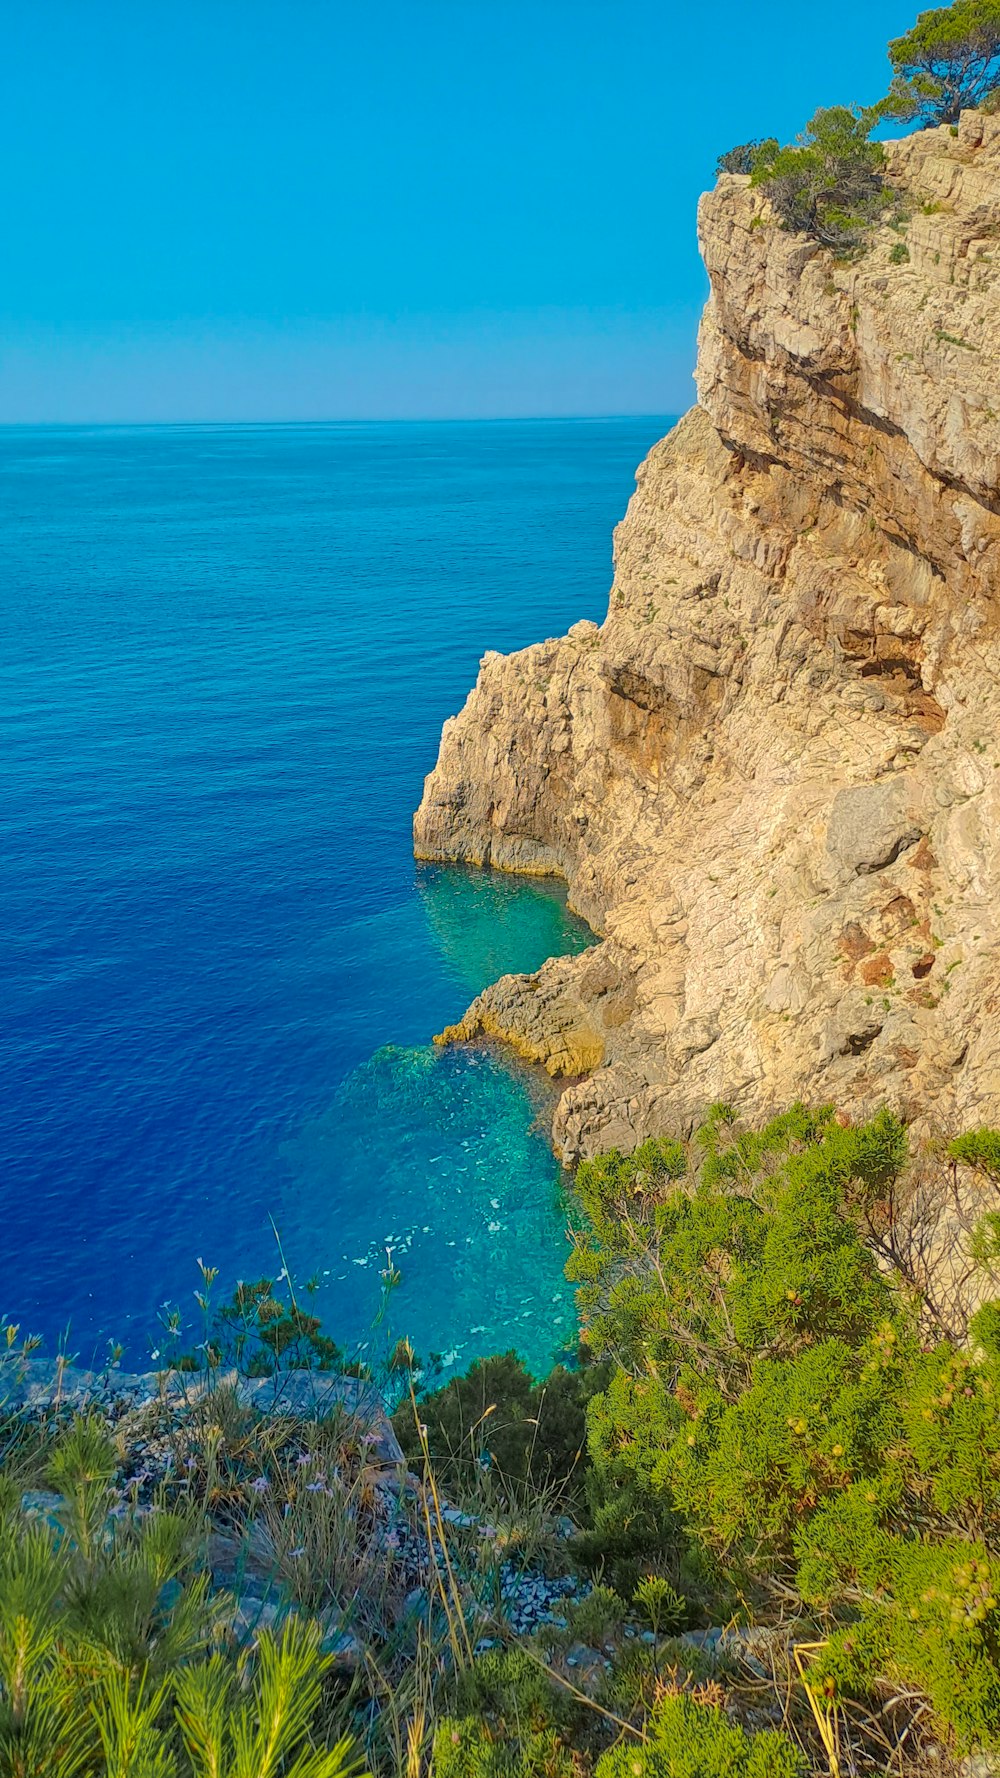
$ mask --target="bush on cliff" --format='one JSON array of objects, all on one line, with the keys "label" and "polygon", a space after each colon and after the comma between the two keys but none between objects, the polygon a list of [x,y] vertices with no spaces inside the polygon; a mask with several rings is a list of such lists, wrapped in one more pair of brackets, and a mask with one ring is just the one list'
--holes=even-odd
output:
[{"label": "bush on cliff", "polygon": [[[769,1594],[821,1616],[831,1631],[821,1674],[832,1695],[877,1695],[883,1685],[919,1689],[960,1746],[1000,1745],[1000,1308],[987,1304],[970,1323],[968,1342],[926,1344],[921,1301],[904,1278],[883,1275],[858,1229],[873,1202],[890,1197],[906,1164],[905,1132],[888,1112],[853,1130],[798,1107],[757,1133],[738,1134],[721,1106],[690,1148],[671,1142],[649,1142],[630,1156],[606,1155],[580,1168],[579,1189],[590,1219],[573,1259],[586,1335],[597,1355],[615,1358],[615,1374],[587,1410],[596,1524],[658,1523],[663,1561],[700,1559],[705,1604],[717,1576],[763,1605]],[[980,1167],[997,1152],[987,1131],[952,1154]]]},{"label": "bush on cliff", "polygon": [[[597,1778],[803,1778],[807,1767],[800,1751],[784,1733],[770,1729],[750,1733],[725,1713],[719,1688],[699,1683],[686,1671],[679,1645],[674,1660],[654,1682],[651,1699],[627,1735],[620,1732],[630,1724],[617,1715],[602,1723],[600,1706],[583,1709],[583,1700],[554,1683],[535,1655],[518,1649],[485,1654],[454,1688],[456,1713],[441,1720],[434,1739],[433,1778],[572,1778],[581,1770],[581,1752],[585,1747]],[[630,1700],[621,1686],[611,1686],[614,1705],[629,1710]],[[612,1731],[615,1745],[600,1752]]]},{"label": "bush on cliff", "polygon": [[644,1744],[638,1747],[622,1743],[602,1756],[596,1767],[596,1778],[803,1778],[806,1767],[802,1756],[783,1733],[771,1730],[749,1735],[742,1727],[729,1721],[721,1709],[683,1693],[661,1699],[651,1715]]},{"label": "bush on cliff", "polygon": [[818,109],[795,144],[780,147],[775,139],[756,140],[735,146],[719,158],[716,172],[749,174],[754,184],[764,190],[783,227],[808,234],[839,254],[857,252],[893,197],[884,184],[885,155],[880,143],[870,140],[874,129],[889,120],[915,120],[923,125],[956,124],[963,109],[988,106],[1000,88],[1000,0],[954,0],[954,4],[922,12],[913,27],[888,45],[894,76],[887,96],[874,106],[840,105]]},{"label": "bush on cliff", "polygon": [[[953,1752],[1000,1745],[1000,1301],[948,1332],[923,1272],[905,1262],[913,1177],[951,1214],[960,1201],[987,1210],[970,1244],[996,1282],[1000,1133],[982,1128],[911,1163],[901,1123],[886,1112],[855,1128],[800,1105],[753,1132],[719,1104],[692,1141],[659,1140],[582,1166],[574,1257],[587,1361],[536,1384],[511,1353],[490,1360],[400,1413],[417,1478],[383,1477],[371,1433],[349,1416],[256,1410],[218,1372],[224,1353],[245,1370],[330,1356],[315,1327],[288,1314],[263,1280],[215,1315],[205,1267],[206,1368],[190,1389],[67,1426],[66,1408],[0,1420],[0,1769],[28,1778],[201,1778],[214,1768],[233,1778],[336,1778],[352,1757],[342,1737],[356,1732],[378,1778],[757,1778],[823,1772],[822,1729],[836,1711],[846,1756],[861,1770],[899,1771],[901,1750],[932,1738]],[[269,1769],[264,1743],[277,1698],[293,1699],[295,1734]],[[321,1639],[339,1647],[348,1630],[349,1662],[330,1673]],[[811,1663],[804,1690],[789,1645]],[[565,1503],[581,1528],[566,1538]]]},{"label": "bush on cliff", "polygon": [[903,104],[897,114],[910,115],[926,126],[957,123],[962,110],[980,107],[1000,86],[1000,0],[955,0],[952,5],[921,12],[913,28],[889,44],[889,55],[896,79],[892,96]]},{"label": "bush on cliff", "polygon": [[[268,1277],[238,1283],[230,1299],[217,1304],[212,1293],[219,1269],[198,1260],[203,1288],[194,1293],[202,1316],[202,1338],[196,1350],[184,1350],[180,1312],[165,1304],[161,1310],[164,1349],[159,1355],[169,1367],[188,1372],[233,1368],[247,1376],[264,1377],[299,1368],[346,1374],[363,1374],[363,1367],[347,1360],[340,1347],[323,1331],[319,1318],[304,1311],[284,1270],[280,1282]],[[311,1280],[302,1287],[307,1297],[312,1295],[319,1281]]]},{"label": "bush on cliff", "polygon": [[558,1365],[542,1383],[536,1383],[515,1351],[475,1361],[466,1373],[421,1399],[419,1413],[425,1432],[419,1434],[409,1401],[403,1404],[393,1419],[402,1449],[415,1464],[422,1464],[424,1437],[435,1471],[446,1487],[459,1489],[486,1467],[511,1488],[574,1493],[586,1445],[586,1406],[591,1394],[608,1380],[609,1367],[590,1366],[586,1350],[581,1367],[572,1371]]},{"label": "bush on cliff", "polygon": [[885,153],[879,143],[870,141],[871,132],[884,115],[883,107],[834,106],[817,110],[796,144],[783,147],[767,144],[754,157],[749,169],[753,184],[763,189],[784,227],[808,234],[837,252],[857,249],[888,203],[883,174]]},{"label": "bush on cliff", "polygon": [[730,174],[747,175],[752,174],[758,164],[777,153],[779,145],[775,138],[757,139],[735,146],[720,156],[716,165],[716,174]]},{"label": "bush on cliff", "polygon": [[[621,1740],[597,1759],[594,1778],[804,1778],[807,1769],[802,1755],[785,1734],[772,1729],[754,1733],[729,1720],[718,1701],[700,1700],[681,1692],[673,1696],[660,1696],[640,1735]],[[533,1728],[523,1719],[505,1725],[480,1717],[443,1720],[434,1742],[434,1778],[573,1778],[579,1768],[565,1743],[551,1729]]]}]

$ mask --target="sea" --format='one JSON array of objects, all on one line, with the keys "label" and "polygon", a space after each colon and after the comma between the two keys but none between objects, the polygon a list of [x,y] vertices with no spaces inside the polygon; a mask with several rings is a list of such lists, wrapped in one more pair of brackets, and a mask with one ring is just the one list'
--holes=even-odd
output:
[{"label": "sea", "polygon": [[626,508],[638,462],[671,422],[659,417],[586,421],[0,429],[0,1221],[0,1316],[88,1364],[120,1345],[135,1369],[161,1351],[168,1322],[197,1344],[205,1266],[218,1302],[242,1279],[290,1278],[334,1339],[364,1363],[405,1335],[420,1359],[447,1375],[487,1352],[515,1349],[538,1374],[575,1343],[563,1180],[546,1138],[553,1090],[544,1078],[493,1048],[439,1050],[430,1041],[491,980],[593,942],[558,883],[413,862],[410,823],[446,717],[460,709],[485,649],[514,650],[606,611],[613,527]]}]

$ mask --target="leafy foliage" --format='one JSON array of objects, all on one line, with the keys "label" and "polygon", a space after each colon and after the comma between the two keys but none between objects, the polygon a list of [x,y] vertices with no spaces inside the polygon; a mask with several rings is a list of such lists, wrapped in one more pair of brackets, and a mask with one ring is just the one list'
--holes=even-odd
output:
[{"label": "leafy foliage", "polygon": [[806,1767],[801,1755],[785,1735],[771,1729],[752,1736],[726,1718],[724,1713],[683,1693],[665,1698],[654,1710],[648,1726],[648,1740],[641,1746],[623,1743],[603,1755],[596,1765],[596,1778],[803,1778]]},{"label": "leafy foliage", "polygon": [[716,174],[729,174],[748,175],[753,173],[757,164],[771,157],[778,149],[778,144],[775,138],[756,139],[735,146],[720,156],[716,164]]},{"label": "leafy foliage", "polygon": [[[922,1348],[914,1295],[880,1272],[858,1232],[858,1215],[889,1188],[907,1163],[905,1132],[889,1112],[853,1129],[799,1106],[758,1132],[738,1133],[726,1108],[718,1108],[689,1150],[674,1142],[647,1144],[632,1155],[608,1154],[580,1168],[579,1185],[590,1218],[572,1261],[587,1338],[599,1357],[613,1356],[617,1368],[587,1410],[596,1529],[624,1520],[658,1526],[660,1559],[692,1572],[692,1552],[703,1559],[702,1586],[711,1595],[714,1571],[761,1598],[776,1586],[837,1622],[823,1673],[829,1684],[862,1693],[882,1679],[921,1690],[962,1746],[1000,1745],[1000,1414],[1000,1306],[989,1304],[971,1322],[968,1344]],[[952,1145],[951,1155],[981,1169],[996,1153],[990,1131]]]},{"label": "leafy foliage", "polygon": [[[216,1305],[210,1292],[218,1270],[199,1262],[205,1289],[195,1293],[202,1311],[205,1333],[196,1350],[180,1350],[180,1318],[176,1311],[168,1311],[164,1319],[168,1363],[186,1372],[232,1366],[249,1376],[267,1376],[300,1367],[327,1372],[356,1373],[360,1367],[347,1361],[341,1349],[322,1329],[320,1319],[304,1310],[285,1274],[280,1283],[266,1276],[254,1281],[238,1283],[231,1298]],[[305,1284],[306,1294],[311,1294],[314,1284]]]},{"label": "leafy foliage", "polygon": [[330,1663],[320,1652],[318,1627],[292,1619],[286,1623],[279,1643],[267,1635],[260,1640],[257,1666],[249,1699],[230,1663],[219,1655],[180,1674],[177,1685],[179,1718],[184,1745],[195,1778],[213,1778],[224,1771],[228,1778],[333,1778],[348,1778],[360,1769],[346,1737],[327,1749],[309,1746],[310,1730],[320,1705],[323,1676]]},{"label": "leafy foliage", "polygon": [[1000,1133],[984,1127],[959,1137],[951,1143],[948,1150],[949,1155],[953,1160],[962,1163],[983,1174],[995,1184],[1000,1184]]},{"label": "leafy foliage", "polygon": [[881,144],[870,140],[871,133],[884,114],[884,107],[836,106],[817,110],[796,144],[782,147],[768,145],[754,157],[750,170],[753,184],[762,188],[785,228],[806,233],[840,253],[857,248],[883,211],[888,200],[883,174],[885,158]]},{"label": "leafy foliage", "polygon": [[574,1763],[568,1743],[579,1724],[580,1707],[553,1683],[540,1663],[525,1650],[517,1648],[487,1652],[455,1680],[452,1698],[455,1714],[444,1717],[434,1738],[434,1778],[572,1778]]},{"label": "leafy foliage", "polygon": [[574,1778],[576,1768],[571,1751],[552,1729],[538,1730],[524,1729],[509,1735],[499,1734],[480,1719],[473,1717],[457,1719],[444,1717],[436,1730],[433,1747],[433,1778]]},{"label": "leafy foliage", "polygon": [[[648,1718],[642,1740],[623,1740],[596,1760],[595,1778],[803,1778],[805,1766],[802,1756],[785,1734],[772,1730],[750,1735],[714,1704],[682,1691],[664,1697],[662,1691]],[[548,1711],[533,1709],[526,1699],[507,1699],[505,1709],[442,1721],[434,1742],[434,1778],[570,1778],[577,1769],[563,1735],[552,1727]]]},{"label": "leafy foliage", "polygon": [[[573,1371],[557,1366],[541,1385],[535,1382],[516,1352],[510,1352],[475,1361],[466,1373],[420,1400],[420,1418],[425,1426],[428,1449],[437,1474],[447,1486],[460,1483],[472,1467],[492,1466],[508,1485],[572,1487],[586,1444],[586,1405],[591,1393],[607,1379],[607,1373],[586,1365]],[[403,1449],[414,1462],[421,1461],[422,1444],[408,1403],[396,1413],[394,1424]]]},{"label": "leafy foliage", "polygon": [[633,1602],[645,1615],[655,1635],[662,1630],[675,1631],[683,1628],[687,1613],[687,1603],[663,1576],[654,1574],[643,1577],[636,1587]]},{"label": "leafy foliage", "polygon": [[1000,0],[954,0],[954,4],[921,12],[913,28],[889,44],[889,54],[896,78],[894,94],[899,109],[927,125],[956,124],[963,109],[981,106],[1000,85]]}]

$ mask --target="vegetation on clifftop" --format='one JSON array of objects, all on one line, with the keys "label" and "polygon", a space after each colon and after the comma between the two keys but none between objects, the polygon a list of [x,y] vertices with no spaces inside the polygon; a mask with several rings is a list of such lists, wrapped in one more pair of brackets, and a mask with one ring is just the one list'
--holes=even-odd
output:
[{"label": "vegetation on clifftop", "polygon": [[[855,1129],[798,1106],[759,1132],[741,1131],[720,1105],[692,1143],[653,1140],[629,1155],[607,1154],[581,1167],[576,1181],[586,1217],[570,1267],[579,1283],[589,1391],[581,1531],[571,1545],[576,1560],[612,1591],[624,1622],[660,1587],[669,1628],[732,1622],[770,1627],[775,1693],[798,1685],[793,1645],[807,1649],[807,1697],[869,1770],[890,1770],[889,1753],[919,1740],[918,1724],[959,1751],[1000,1747],[1000,1316],[992,1192],[998,1178],[998,1137],[983,1130],[912,1166],[903,1127],[888,1112]],[[961,1273],[966,1300],[986,1296],[968,1322],[956,1327],[956,1252],[978,1253],[980,1270]],[[462,1385],[452,1385],[431,1403],[436,1436],[452,1437]],[[616,1692],[633,1703],[642,1688],[634,1672]],[[783,1724],[809,1746],[794,1710]],[[478,1421],[477,1439],[488,1446],[490,1421]]]},{"label": "vegetation on clifftop", "polygon": [[869,137],[884,115],[881,107],[834,106],[817,111],[795,146],[766,148],[755,156],[751,172],[752,183],[763,188],[784,227],[809,234],[837,252],[856,246],[879,218],[888,203],[884,179],[884,149]]},{"label": "vegetation on clifftop", "polygon": [[889,56],[895,75],[893,97],[898,102],[900,115],[910,115],[926,126],[957,123],[962,110],[980,107],[1000,86],[1000,0],[954,0],[952,5],[921,12],[913,28],[889,44]]},{"label": "vegetation on clifftop", "polygon": [[[409,1472],[393,1467],[366,1382],[323,1380],[336,1349],[262,1283],[214,1315],[211,1268],[202,1267],[207,1338],[164,1373],[159,1395],[76,1413],[9,1406],[3,1417],[0,1516],[0,1769],[23,1778],[335,1778],[360,1765],[391,1778],[802,1778],[838,1770],[946,1774],[969,1749],[1000,1749],[1000,1416],[999,1134],[985,1128],[913,1158],[901,1123],[886,1111],[858,1127],[799,1105],[756,1132],[718,1105],[692,1141],[659,1140],[581,1166],[572,1272],[579,1287],[581,1363],[535,1383],[512,1354],[488,1360],[424,1399],[409,1391],[395,1417]],[[294,1379],[332,1391],[326,1411],[283,1393]],[[11,1330],[6,1377],[29,1357]],[[414,1369],[393,1370],[398,1399]]]},{"label": "vegetation on clifftop", "polygon": [[888,94],[874,106],[840,105],[818,109],[795,144],[782,146],[773,138],[740,144],[719,157],[717,172],[750,175],[753,184],[763,189],[784,228],[808,234],[841,254],[859,248],[893,200],[884,180],[885,154],[880,142],[870,140],[874,131],[888,120],[913,121],[923,126],[957,123],[962,110],[982,106],[1000,91],[1000,0],[954,0],[952,5],[921,13],[912,29],[888,45],[893,77]]}]

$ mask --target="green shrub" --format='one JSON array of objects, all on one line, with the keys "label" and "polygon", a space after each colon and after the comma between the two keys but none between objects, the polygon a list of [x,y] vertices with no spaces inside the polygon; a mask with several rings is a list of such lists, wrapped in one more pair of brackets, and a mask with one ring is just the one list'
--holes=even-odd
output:
[{"label": "green shrub", "polygon": [[177,1684],[177,1714],[193,1778],[214,1778],[223,1771],[231,1778],[345,1778],[360,1772],[361,1762],[354,1756],[349,1738],[323,1749],[311,1744],[313,1725],[320,1706],[323,1679],[331,1663],[320,1651],[320,1631],[315,1625],[291,1619],[286,1624],[279,1643],[267,1634],[258,1639],[256,1669],[249,1694],[243,1677],[220,1654],[180,1674]]},{"label": "green shrub", "polygon": [[[851,1443],[885,1439],[859,1377],[865,1360],[853,1354],[887,1322],[894,1302],[842,1201],[848,1183],[870,1191],[902,1160],[901,1128],[886,1118],[853,1132],[798,1107],[758,1133],[735,1135],[724,1118],[705,1126],[692,1154],[693,1189],[672,1189],[690,1162],[677,1143],[647,1144],[633,1156],[607,1155],[581,1166],[578,1181],[591,1226],[580,1233],[569,1271],[579,1281],[585,1336],[598,1356],[618,1360],[613,1376],[588,1408],[591,1526],[579,1543],[581,1558],[624,1565],[637,1555],[662,1555],[679,1564],[680,1518],[718,1552],[755,1548],[766,1524],[770,1538],[760,1549],[761,1564],[787,1555],[802,1498],[837,1484],[844,1466],[832,1453],[835,1435],[812,1448],[790,1432],[788,1422],[832,1412],[851,1427]],[[746,1441],[746,1462],[731,1468],[733,1442]],[[627,1578],[620,1565],[612,1576],[622,1586]],[[789,1361],[808,1355],[801,1373]]]},{"label": "green shrub", "polygon": [[[871,1694],[882,1681],[923,1693],[962,1746],[1000,1745],[1000,1577],[996,1564],[1000,1529],[1000,1303],[988,1303],[970,1322],[968,1344],[922,1349],[914,1295],[880,1272],[858,1232],[858,1217],[894,1193],[907,1162],[905,1131],[887,1112],[854,1129],[795,1107],[758,1132],[740,1132],[720,1107],[686,1151],[671,1143],[588,1162],[579,1173],[590,1226],[579,1234],[573,1263],[587,1337],[599,1357],[615,1356],[615,1373],[588,1407],[593,1537],[643,1523],[657,1564],[679,1575],[700,1557],[705,1606],[719,1622],[727,1581],[762,1602],[773,1587],[826,1614],[832,1630],[826,1673],[832,1683]],[[997,1160],[992,1132],[979,1132],[952,1145],[951,1155],[990,1174]]]},{"label": "green shrub", "polygon": [[662,1575],[649,1575],[643,1577],[636,1587],[632,1601],[643,1614],[655,1634],[683,1629],[688,1615],[687,1601]]},{"label": "green shrub", "polygon": [[433,1737],[433,1778],[574,1778],[576,1769],[572,1754],[559,1740],[554,1731],[526,1732],[518,1736],[497,1735],[485,1724],[475,1718],[446,1718],[439,1724]]},{"label": "green shrub", "polygon": [[[467,1373],[420,1400],[419,1410],[433,1467],[445,1486],[456,1485],[485,1463],[493,1465],[504,1482],[569,1489],[576,1483],[586,1445],[586,1405],[592,1393],[605,1382],[608,1372],[586,1364],[576,1372],[557,1366],[542,1384],[536,1384],[517,1353],[510,1352],[475,1361]],[[396,1411],[394,1424],[403,1449],[412,1461],[421,1462],[423,1446],[409,1402]]]},{"label": "green shrub", "polygon": [[701,1684],[718,1680],[717,1665],[710,1656],[678,1639],[662,1639],[655,1645],[636,1640],[623,1643],[599,1685],[598,1696],[601,1703],[616,1714],[626,1714],[633,1720],[647,1716],[661,1699],[666,1689],[692,1689]]},{"label": "green shrub", "polygon": [[323,1332],[319,1318],[306,1312],[290,1290],[281,1295],[272,1279],[262,1278],[253,1282],[238,1284],[232,1298],[218,1308],[211,1327],[210,1340],[222,1363],[232,1363],[251,1374],[268,1375],[282,1369],[313,1368],[323,1371],[347,1370],[341,1348]]},{"label": "green shrub", "polygon": [[982,1127],[963,1135],[949,1145],[948,1151],[950,1158],[984,1174],[993,1184],[1000,1184],[1000,1133],[987,1127]]},{"label": "green shrub", "polygon": [[785,228],[809,234],[825,245],[841,252],[859,247],[889,201],[883,178],[885,158],[881,145],[868,139],[883,115],[879,107],[833,106],[816,111],[799,142],[758,155],[751,170],[752,184],[762,187]]},{"label": "green shrub", "polygon": [[[217,1304],[212,1293],[219,1269],[198,1261],[203,1288],[194,1293],[201,1312],[202,1337],[194,1349],[185,1349],[183,1342],[190,1330],[185,1328],[179,1309],[164,1305],[160,1313],[162,1331],[160,1349],[154,1354],[163,1369],[171,1368],[188,1373],[234,1368],[247,1377],[268,1376],[299,1368],[347,1374],[366,1374],[364,1367],[347,1359],[339,1346],[323,1332],[320,1318],[305,1311],[285,1270],[279,1280],[264,1277],[250,1282],[239,1282],[230,1298]],[[304,1297],[312,1296],[319,1282],[313,1278],[302,1287]]]},{"label": "green shrub", "polygon": [[304,1620],[289,1619],[279,1643],[265,1633],[239,1662],[222,1644],[234,1602],[224,1596],[209,1597],[209,1577],[199,1566],[205,1525],[196,1509],[167,1510],[160,1504],[140,1516],[124,1507],[115,1489],[116,1457],[106,1429],[94,1415],[76,1419],[58,1441],[49,1466],[49,1480],[61,1490],[62,1501],[48,1503],[45,1517],[24,1517],[18,1498],[8,1499],[0,1521],[0,1770],[20,1778],[207,1778],[221,1771],[234,1778],[347,1778],[360,1768],[347,1739],[319,1748],[314,1739],[329,1659],[320,1649],[320,1629]]},{"label": "green shrub", "polygon": [[567,1744],[580,1724],[580,1705],[550,1679],[542,1664],[521,1647],[484,1652],[453,1679],[448,1699],[449,1713],[440,1724],[434,1738],[434,1778],[523,1778],[570,1778],[574,1766]]},{"label": "green shrub", "polygon": [[803,1778],[807,1767],[800,1753],[786,1736],[772,1729],[751,1736],[718,1709],[701,1704],[684,1694],[666,1698],[656,1708],[647,1727],[647,1740],[642,1744],[624,1741],[598,1759],[594,1778]]},{"label": "green shrub", "polygon": [[762,140],[758,139],[734,146],[718,158],[716,165],[717,174],[731,174],[750,175],[761,159],[765,159],[778,150],[778,142],[773,138]]},{"label": "green shrub", "polygon": [[[921,1544],[874,1527],[861,1544],[872,1589],[856,1622],[833,1633],[811,1673],[830,1696],[871,1697],[875,1675],[893,1684],[916,1688],[929,1699],[939,1722],[947,1723],[961,1751],[996,1746],[1000,1722],[1000,1675],[996,1655],[1000,1618],[1000,1568],[981,1547],[954,1538],[937,1545]],[[842,1563],[842,1551],[835,1550],[832,1557]],[[823,1536],[819,1526],[810,1535]]]},{"label": "green shrub", "polygon": [[[585,1474],[585,1526],[570,1542],[570,1554],[582,1569],[609,1582],[622,1597],[632,1597],[652,1561],[682,1569],[685,1552],[681,1522],[665,1493],[656,1493],[624,1463],[597,1468],[589,1461]],[[616,1379],[608,1387],[615,1390]]]},{"label": "green shrub", "polygon": [[[823,1337],[859,1344],[892,1312],[892,1293],[860,1239],[844,1200],[848,1186],[873,1191],[902,1160],[899,1125],[887,1117],[855,1131],[795,1113],[750,1138],[709,1133],[693,1190],[669,1190],[681,1164],[676,1144],[663,1145],[670,1166],[661,1173],[652,1171],[648,1144],[633,1157],[606,1155],[581,1167],[578,1186],[591,1226],[580,1233],[568,1270],[582,1285],[578,1296],[586,1339],[598,1358],[614,1357],[626,1374],[654,1385],[669,1382],[667,1395],[685,1413],[685,1399],[704,1387],[732,1401],[748,1381],[756,1357],[792,1357]],[[649,1406],[676,1425],[674,1406]],[[655,1405],[657,1389],[646,1389],[642,1396]]]},{"label": "green shrub", "polygon": [[568,1604],[565,1612],[569,1637],[599,1647],[622,1626],[628,1609],[626,1601],[612,1588],[596,1584],[585,1597]]}]

